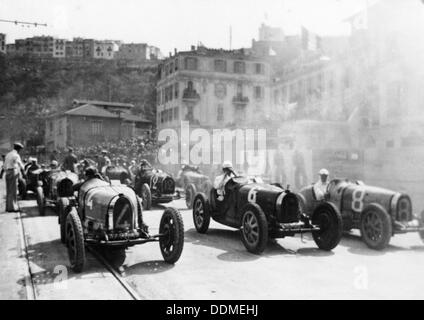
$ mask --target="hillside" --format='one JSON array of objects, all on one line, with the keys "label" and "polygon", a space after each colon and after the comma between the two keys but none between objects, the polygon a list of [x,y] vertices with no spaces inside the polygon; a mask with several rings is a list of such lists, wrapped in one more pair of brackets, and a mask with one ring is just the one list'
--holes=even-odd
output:
[{"label": "hillside", "polygon": [[44,60],[27,57],[11,57],[0,55],[0,107],[1,139],[9,136],[13,139],[24,140],[34,145],[42,143],[44,132],[44,119],[46,115],[70,108],[73,99],[99,100],[131,103],[135,105],[134,113],[151,120],[155,120],[155,99],[156,67],[150,67],[143,69],[131,69],[120,66],[114,61],[101,60],[75,61],[52,59]]}]

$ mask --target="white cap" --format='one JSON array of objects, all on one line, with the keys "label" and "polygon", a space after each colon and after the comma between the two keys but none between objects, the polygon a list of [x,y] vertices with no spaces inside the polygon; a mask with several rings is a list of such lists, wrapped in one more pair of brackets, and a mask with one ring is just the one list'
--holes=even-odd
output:
[{"label": "white cap", "polygon": [[222,165],[222,169],[231,168],[233,167],[231,162],[229,161],[224,161]]},{"label": "white cap", "polygon": [[327,175],[328,176],[329,175],[329,171],[326,169],[324,168],[319,171],[319,175]]}]

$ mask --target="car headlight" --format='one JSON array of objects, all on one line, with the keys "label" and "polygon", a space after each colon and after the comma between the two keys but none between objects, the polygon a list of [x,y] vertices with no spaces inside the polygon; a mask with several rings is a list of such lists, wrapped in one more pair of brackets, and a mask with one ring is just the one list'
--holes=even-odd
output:
[{"label": "car headlight", "polygon": [[412,220],[412,206],[411,201],[409,197],[405,195],[402,195],[399,199],[397,205],[397,206],[396,220],[401,222],[405,221],[406,222]]}]

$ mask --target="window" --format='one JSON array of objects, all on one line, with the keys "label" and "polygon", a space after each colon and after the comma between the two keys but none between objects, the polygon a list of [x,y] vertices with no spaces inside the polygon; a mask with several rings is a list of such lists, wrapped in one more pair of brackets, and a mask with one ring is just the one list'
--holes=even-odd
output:
[{"label": "window", "polygon": [[224,109],[222,104],[219,104],[217,108],[217,120],[218,122],[222,122],[224,119]]},{"label": "window", "polygon": [[192,57],[188,57],[186,58],[185,59],[185,69],[190,70],[197,70],[197,58]]},{"label": "window", "polygon": [[51,121],[49,122],[50,126],[50,130],[52,133],[54,129],[53,128],[53,121]]},{"label": "window", "polygon": [[243,85],[242,83],[238,83],[237,86],[237,96],[242,96],[243,94]]},{"label": "window", "polygon": [[215,60],[214,63],[214,70],[217,72],[226,72],[227,70],[227,65],[225,60]]},{"label": "window", "polygon": [[175,69],[175,73],[178,69],[178,60],[179,59],[175,60],[175,64],[174,65]]},{"label": "window", "polygon": [[263,94],[262,87],[260,86],[255,86],[254,89],[254,95],[255,99],[261,99],[263,98]]},{"label": "window", "polygon": [[255,73],[258,74],[263,74],[264,72],[264,65],[260,63],[255,63]]},{"label": "window", "polygon": [[103,131],[103,125],[102,121],[92,121],[91,126],[92,135],[101,135]]},{"label": "window", "polygon": [[174,110],[174,120],[178,120],[179,118],[179,107],[175,107]]},{"label": "window", "polygon": [[63,134],[63,120],[59,120],[58,125],[58,134],[61,135]]},{"label": "window", "polygon": [[164,123],[164,111],[161,111],[160,116],[160,122],[163,123]]},{"label": "window", "polygon": [[175,99],[177,99],[179,95],[179,84],[178,82],[174,84],[174,93]]},{"label": "window", "polygon": [[235,63],[234,61],[234,72],[237,73],[245,73],[245,63],[240,61],[236,61]]},{"label": "window", "polygon": [[280,103],[280,91],[278,90],[274,90],[274,104],[277,105]]},{"label": "window", "polygon": [[291,84],[289,90],[289,103],[293,103],[297,101],[298,97],[297,93],[296,86],[295,84]]},{"label": "window", "polygon": [[172,74],[174,70],[174,66],[173,62],[171,62],[169,67],[169,71],[171,75]]}]

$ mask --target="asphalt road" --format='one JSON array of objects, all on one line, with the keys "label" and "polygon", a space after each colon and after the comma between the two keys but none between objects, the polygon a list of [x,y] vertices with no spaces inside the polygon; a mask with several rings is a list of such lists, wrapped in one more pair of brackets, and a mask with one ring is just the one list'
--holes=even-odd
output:
[{"label": "asphalt road", "polygon": [[[265,252],[259,256],[248,253],[241,242],[238,231],[213,222],[207,234],[201,235],[195,231],[190,210],[186,210],[183,200],[170,204],[181,209],[185,227],[185,243],[181,259],[173,266],[163,262],[158,243],[150,243],[133,247],[127,250],[125,260],[121,266],[125,280],[143,299],[332,299],[424,299],[424,280],[422,276],[424,263],[424,244],[417,234],[398,235],[393,238],[389,247],[383,251],[374,251],[367,248],[356,234],[346,235],[337,248],[330,252],[320,251],[309,236],[281,239],[270,241]],[[130,299],[129,295],[103,266],[89,252],[85,271],[81,274],[74,274],[69,268],[66,248],[60,243],[57,219],[53,212],[48,211],[45,217],[39,217],[35,200],[21,202],[22,217],[29,250],[31,270],[38,299]],[[157,233],[163,208],[156,208],[143,214],[152,234]],[[117,267],[118,262],[113,259],[109,262]]]}]

